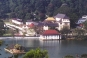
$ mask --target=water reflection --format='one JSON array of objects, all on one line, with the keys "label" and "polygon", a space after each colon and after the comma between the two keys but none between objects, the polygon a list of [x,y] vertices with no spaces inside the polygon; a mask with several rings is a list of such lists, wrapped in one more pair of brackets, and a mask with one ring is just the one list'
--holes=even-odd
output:
[{"label": "water reflection", "polygon": [[53,48],[51,47],[56,47],[61,45],[61,41],[57,40],[53,41],[44,41],[40,40],[40,45],[47,48],[48,46],[48,48],[50,47]]}]

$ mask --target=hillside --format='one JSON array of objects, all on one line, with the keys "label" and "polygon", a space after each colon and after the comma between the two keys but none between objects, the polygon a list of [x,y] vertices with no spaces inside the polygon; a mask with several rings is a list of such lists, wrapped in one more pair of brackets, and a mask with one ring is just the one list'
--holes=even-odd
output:
[{"label": "hillside", "polygon": [[30,20],[30,19],[38,21],[37,20],[43,21],[46,17],[46,15],[49,16],[53,16],[57,14],[58,13],[62,13],[67,14],[70,18],[72,27],[74,24],[78,19],[80,17],[83,15],[86,15],[87,13],[87,0],[0,0],[0,18],[10,18],[8,17],[13,18],[19,18],[24,20],[22,21]]}]

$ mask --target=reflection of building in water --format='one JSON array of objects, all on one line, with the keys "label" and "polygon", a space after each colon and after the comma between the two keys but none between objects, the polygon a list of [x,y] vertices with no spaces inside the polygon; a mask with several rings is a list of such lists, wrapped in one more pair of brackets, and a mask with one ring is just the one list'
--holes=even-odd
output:
[{"label": "reflection of building in water", "polygon": [[45,47],[49,46],[47,47],[53,46],[57,46],[59,44],[60,45],[61,44],[61,40],[51,41],[44,41],[40,40],[40,45],[43,46],[47,46]]}]

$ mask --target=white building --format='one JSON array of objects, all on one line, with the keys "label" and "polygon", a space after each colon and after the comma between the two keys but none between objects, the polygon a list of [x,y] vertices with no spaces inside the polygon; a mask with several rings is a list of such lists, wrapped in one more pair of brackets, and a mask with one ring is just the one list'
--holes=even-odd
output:
[{"label": "white building", "polygon": [[87,15],[83,15],[82,18],[79,19],[76,24],[80,24],[86,21],[87,19]]},{"label": "white building", "polygon": [[87,20],[86,18],[80,18],[77,22],[76,24],[81,24]]},{"label": "white building", "polygon": [[55,19],[58,24],[59,25],[58,30],[62,30],[63,27],[68,27],[66,28],[70,29],[70,22],[69,17],[68,17],[64,14],[56,14],[58,15],[54,16]]},{"label": "white building", "polygon": [[13,20],[12,18],[12,23],[19,25],[22,25],[23,24],[22,19],[14,18]]},{"label": "white building", "polygon": [[39,39],[42,40],[61,40],[62,38],[61,34],[59,33],[55,30],[46,30],[40,35]]},{"label": "white building", "polygon": [[29,20],[27,22],[26,20],[26,25],[28,25],[32,23],[35,25],[39,25],[37,24],[39,23]]},{"label": "white building", "polygon": [[87,19],[87,15],[84,15],[81,17]]},{"label": "white building", "polygon": [[82,18],[81,18],[75,23],[79,26],[76,27],[84,27],[82,26],[85,21],[87,21],[87,15],[83,15]]}]

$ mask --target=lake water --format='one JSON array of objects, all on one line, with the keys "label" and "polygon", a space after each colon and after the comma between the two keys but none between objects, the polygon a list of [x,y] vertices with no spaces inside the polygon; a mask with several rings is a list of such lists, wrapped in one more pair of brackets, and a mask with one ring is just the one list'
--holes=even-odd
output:
[{"label": "lake water", "polygon": [[[80,55],[86,53],[87,55],[87,41],[81,41],[67,40],[62,40],[58,41],[60,40],[54,41],[43,41],[36,39],[30,39],[16,40],[18,39],[14,40],[7,39],[3,40],[5,41],[3,45],[1,46],[0,47],[1,51],[0,49],[0,55],[1,53],[0,58],[5,58],[6,56],[6,58],[13,55],[11,55],[11,54],[6,52],[4,49],[6,46],[6,44],[16,44],[17,43],[22,45],[28,48],[29,50],[33,48],[34,49],[38,47],[41,47],[39,48],[44,49],[48,51],[49,58],[62,58],[66,55],[71,55],[76,56],[77,54]],[[22,58],[23,55],[20,55],[19,58]]]}]

